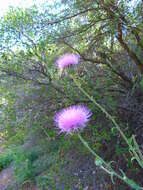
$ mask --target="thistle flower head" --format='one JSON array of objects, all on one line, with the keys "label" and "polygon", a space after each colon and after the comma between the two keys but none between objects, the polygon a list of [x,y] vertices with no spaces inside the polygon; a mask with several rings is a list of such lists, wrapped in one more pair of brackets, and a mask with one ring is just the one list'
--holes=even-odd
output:
[{"label": "thistle flower head", "polygon": [[77,131],[80,129],[81,129],[86,126],[87,122],[88,122],[90,117],[92,114],[90,110],[87,107],[79,105],[73,105],[75,106],[71,106],[62,110],[56,114],[54,120],[56,124],[56,125],[60,130],[61,132],[70,133]]},{"label": "thistle flower head", "polygon": [[67,53],[63,55],[57,59],[56,64],[61,70],[71,65],[75,65],[79,63],[80,56],[76,54],[68,53]]}]

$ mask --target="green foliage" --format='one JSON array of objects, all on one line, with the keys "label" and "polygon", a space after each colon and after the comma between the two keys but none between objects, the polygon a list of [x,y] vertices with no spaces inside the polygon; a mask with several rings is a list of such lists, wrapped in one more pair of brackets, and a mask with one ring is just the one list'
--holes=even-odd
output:
[{"label": "green foliage", "polygon": [[[92,110],[93,114],[88,127],[84,129],[83,134],[84,138],[88,141],[90,146],[106,159],[114,160],[117,163],[136,179],[136,175],[142,177],[140,170],[136,163],[129,154],[129,150],[111,123],[101,111],[78,89],[69,76],[69,73],[73,75],[79,83],[81,87],[115,118],[120,124],[122,130],[128,137],[135,133],[137,141],[141,146],[142,142],[142,126],[142,102],[143,80],[141,74],[138,69],[142,72],[142,59],[143,39],[142,30],[143,26],[142,21],[142,10],[141,1],[137,1],[136,6],[130,8],[130,2],[121,0],[116,3],[113,1],[95,1],[91,0],[87,1],[80,0],[72,1],[65,0],[61,2],[55,1],[52,6],[46,2],[39,8],[35,6],[28,8],[10,8],[0,21],[0,131],[0,138],[5,141],[5,146],[12,151],[0,155],[0,171],[11,163],[14,167],[16,179],[21,188],[22,184],[26,181],[32,181],[38,185],[42,189],[49,187],[55,190],[55,174],[59,181],[65,181],[66,176],[60,176],[60,170],[64,162],[66,162],[64,155],[72,150],[76,151],[82,156],[89,155],[84,147],[80,144],[76,134],[69,137],[59,134],[53,123],[53,118],[56,112],[62,108],[70,105],[79,104],[85,104]],[[81,56],[81,64],[76,67],[66,69],[60,76],[55,64],[56,58],[67,52],[79,53]],[[65,184],[67,189],[70,189],[70,179],[69,184]],[[142,183],[141,178],[137,178],[138,183]],[[127,187],[120,185],[119,189],[124,189]],[[133,187],[136,185],[127,179]],[[27,143],[31,148],[25,148]],[[138,150],[140,146],[133,147]],[[139,157],[142,153],[138,151]]]},{"label": "green foliage", "polygon": [[24,150],[20,149],[15,153],[14,162],[14,167],[15,175],[19,183],[21,184],[25,181],[28,180],[32,180],[34,176],[33,168],[32,163],[34,161],[38,158],[38,154],[39,154],[38,150],[35,148],[36,149],[26,152]]},{"label": "green foliage", "polygon": [[0,171],[5,168],[13,161],[14,157],[13,153],[11,152],[5,152],[7,153],[2,154],[4,153],[0,154]]},{"label": "green foliage", "polygon": [[140,82],[141,89],[143,90],[143,78]]}]

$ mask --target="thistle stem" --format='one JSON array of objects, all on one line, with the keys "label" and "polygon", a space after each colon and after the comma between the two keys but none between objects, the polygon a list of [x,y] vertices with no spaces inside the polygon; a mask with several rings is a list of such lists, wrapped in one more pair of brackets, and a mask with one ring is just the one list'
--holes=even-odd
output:
[{"label": "thistle stem", "polygon": [[81,91],[82,92],[84,92],[82,93],[90,99],[88,100],[91,100],[95,105],[96,106],[100,109],[113,124],[121,135],[122,137],[125,141],[129,147],[130,151],[131,150],[140,166],[143,168],[143,164],[142,161],[138,155],[134,148],[128,140],[126,136],[125,136],[123,132],[120,128],[116,121],[115,120],[101,105],[97,103],[97,101],[84,90],[76,79],[71,75],[70,76],[76,85]]},{"label": "thistle stem", "polygon": [[113,170],[109,164],[105,161],[93,150],[92,150],[88,144],[83,138],[80,134],[81,133],[78,133],[78,137],[82,143],[88,150],[93,156],[101,162],[100,168],[110,175],[113,178],[115,176],[119,179],[123,181],[128,185],[134,189],[136,190],[140,190],[143,189],[143,188],[139,186],[133,181],[129,179],[125,176],[125,173],[124,176],[122,176],[116,173],[117,172]]}]

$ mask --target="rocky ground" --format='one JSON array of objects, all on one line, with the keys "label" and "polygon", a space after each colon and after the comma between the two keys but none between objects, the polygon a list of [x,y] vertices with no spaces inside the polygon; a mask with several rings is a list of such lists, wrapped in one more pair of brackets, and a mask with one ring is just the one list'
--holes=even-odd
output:
[{"label": "rocky ground", "polygon": [[0,190],[6,190],[7,187],[12,183],[14,179],[13,168],[11,167],[9,167],[3,170],[2,171],[0,174]]}]

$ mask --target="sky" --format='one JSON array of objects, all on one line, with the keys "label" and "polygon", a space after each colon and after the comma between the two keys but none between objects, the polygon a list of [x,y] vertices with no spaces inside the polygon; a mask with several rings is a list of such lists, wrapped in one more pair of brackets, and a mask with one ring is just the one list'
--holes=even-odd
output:
[{"label": "sky", "polygon": [[51,4],[53,4],[51,3],[55,1],[53,0],[1,0],[0,3],[0,17],[3,16],[8,9],[9,6],[17,7],[21,7],[26,8],[31,6],[35,4],[38,6],[39,5],[43,3],[43,2],[47,2]]},{"label": "sky", "polygon": [[[26,8],[31,6],[35,4],[38,6],[44,2],[48,2],[49,4],[53,4],[53,2],[57,1],[55,0],[1,0],[0,3],[0,17],[3,16],[8,9],[9,6],[20,7]],[[139,0],[130,0],[130,3],[129,3],[132,8],[136,5]]]}]

